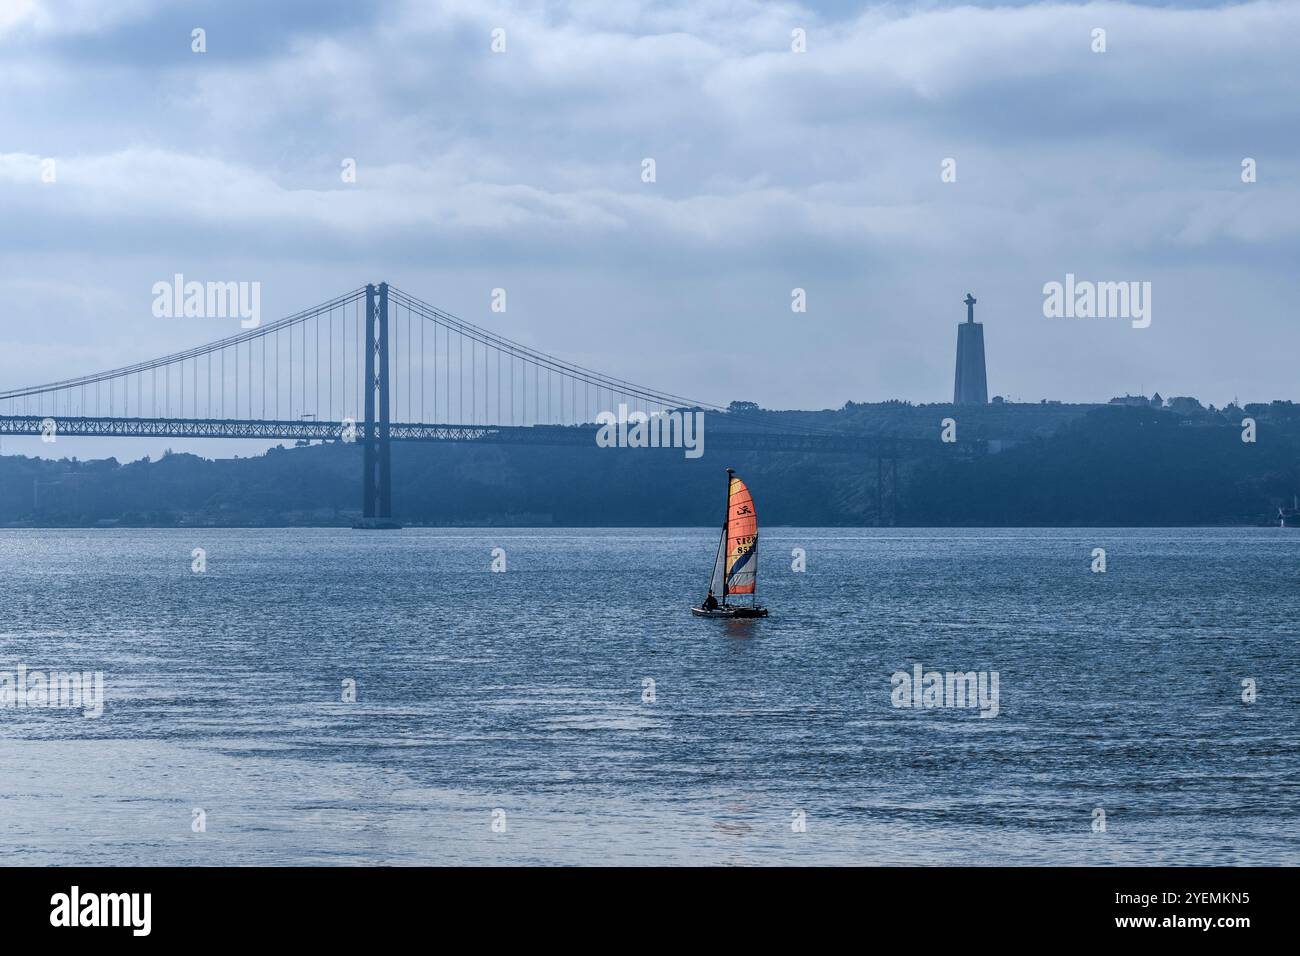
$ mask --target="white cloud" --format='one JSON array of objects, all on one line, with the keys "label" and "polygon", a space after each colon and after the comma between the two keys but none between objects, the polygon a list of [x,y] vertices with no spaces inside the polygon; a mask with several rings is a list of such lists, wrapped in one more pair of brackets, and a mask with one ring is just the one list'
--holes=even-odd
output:
[{"label": "white cloud", "polygon": [[[697,305],[646,311],[690,343],[727,292],[759,316],[773,353],[766,380],[826,340],[857,342],[859,316],[871,313],[881,348],[914,349],[908,318],[933,287],[937,310],[975,284],[983,302],[1007,301],[1055,276],[1101,269],[1201,281],[1211,261],[1223,283],[1216,308],[1235,294],[1268,338],[1289,320],[1287,251],[1299,246],[1300,4],[1259,2],[1197,10],[1118,4],[874,8],[839,19],[790,4],[746,2],[517,4],[409,1],[327,29],[303,22],[260,21],[256,4],[220,8],[233,21],[214,25],[209,54],[191,56],[157,28],[148,3],[6,5],[0,32],[0,68],[0,200],[9,252],[40,247],[42,265],[87,257],[141,259],[146,275],[169,275],[178,257],[198,263],[244,254],[267,276],[294,272],[302,261],[398,264],[415,269],[452,260],[459,271],[439,275],[443,295],[456,296],[457,274],[549,272],[569,283],[618,285],[623,302],[661,302],[667,288],[692,287]],[[794,283],[811,283],[817,332],[785,343],[781,298]],[[1074,330],[1044,330],[1030,296],[1013,300],[1032,309],[1015,348],[1058,347]],[[884,394],[905,393],[919,374],[884,362]],[[1165,352],[1141,358],[1174,366],[1203,346],[1164,341]],[[86,29],[114,34],[89,57],[68,38]],[[1242,156],[1260,160],[1260,182],[1247,186],[1237,176]],[[1179,306],[1200,331],[1212,326],[1192,296]],[[39,158],[58,158],[58,184],[39,183]],[[788,52],[792,27],[808,29],[808,53]],[[939,161],[957,158],[958,183],[939,183]],[[1108,53],[1089,51],[1091,27],[1108,29]],[[508,53],[489,52],[492,27],[507,29]],[[357,185],[339,181],[342,158],[358,160]],[[640,182],[640,160],[657,159],[658,183]],[[926,357],[936,370],[949,365],[946,325],[939,358]]]},{"label": "white cloud", "polygon": [[89,34],[99,32],[123,22],[138,19],[159,6],[155,0],[30,0],[1,0],[0,5],[0,36],[28,31],[39,37],[73,34]]}]

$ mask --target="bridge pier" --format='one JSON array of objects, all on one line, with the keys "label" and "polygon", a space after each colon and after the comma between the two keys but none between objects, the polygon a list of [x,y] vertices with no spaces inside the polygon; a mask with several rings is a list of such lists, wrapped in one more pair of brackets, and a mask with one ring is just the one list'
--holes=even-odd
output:
[{"label": "bridge pier", "polygon": [[365,357],[363,368],[365,373],[362,490],[362,519],[374,519],[377,500],[375,489],[375,461],[376,457],[374,421],[375,401],[374,387],[375,321],[375,286],[367,283],[365,302]]},{"label": "bridge pier", "polygon": [[366,311],[364,412],[365,416],[362,487],[362,520],[354,526],[361,528],[392,528],[401,527],[391,518],[391,454],[389,378],[388,285],[385,281],[376,288],[372,283],[366,286]]}]

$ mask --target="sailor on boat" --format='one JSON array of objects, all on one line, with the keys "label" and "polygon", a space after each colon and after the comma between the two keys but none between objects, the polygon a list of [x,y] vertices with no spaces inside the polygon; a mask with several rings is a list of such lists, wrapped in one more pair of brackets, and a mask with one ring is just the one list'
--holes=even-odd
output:
[{"label": "sailor on boat", "polygon": [[705,611],[712,611],[718,608],[719,604],[711,588],[702,606]]}]

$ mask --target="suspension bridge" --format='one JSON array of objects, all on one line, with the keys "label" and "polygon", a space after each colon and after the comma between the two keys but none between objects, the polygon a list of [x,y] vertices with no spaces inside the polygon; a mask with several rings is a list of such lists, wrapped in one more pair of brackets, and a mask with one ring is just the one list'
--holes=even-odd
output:
[{"label": "suspension bridge", "polygon": [[[124,367],[45,384],[0,391],[0,435],[32,435],[354,441],[362,446],[362,525],[392,525],[391,444],[396,441],[460,441],[592,446],[600,413],[625,406],[629,413],[650,416],[677,410],[723,413],[727,409],[606,375],[502,337],[449,314],[386,283],[368,285],[296,314],[207,344]],[[709,448],[852,454],[876,461],[878,515],[884,514],[885,461],[889,461],[896,498],[898,460],[941,452],[940,441],[844,433],[817,427],[794,426],[772,414],[745,415],[744,426],[710,430]]]}]

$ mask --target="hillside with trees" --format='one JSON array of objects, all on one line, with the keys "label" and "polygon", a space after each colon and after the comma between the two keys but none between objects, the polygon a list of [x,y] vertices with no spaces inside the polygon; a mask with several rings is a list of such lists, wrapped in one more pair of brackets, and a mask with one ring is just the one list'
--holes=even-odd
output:
[{"label": "hillside with trees", "polygon": [[[1287,402],[1207,410],[1193,399],[1164,401],[1159,408],[1135,399],[1104,406],[999,403],[981,407],[893,403],[849,404],[839,411],[761,413],[767,420],[825,429],[935,438],[943,417],[955,417],[962,437],[990,439],[985,454],[943,453],[900,463],[896,498],[886,477],[885,513],[876,514],[876,461],[856,455],[714,449],[698,459],[686,459],[680,449],[609,449],[586,445],[394,444],[393,495],[396,517],[408,523],[438,525],[674,526],[715,524],[722,506],[725,467],[734,467],[754,487],[765,525],[866,526],[884,523],[924,526],[1216,525],[1268,523],[1300,490],[1300,407]],[[361,447],[335,442],[271,450],[255,457],[215,460],[180,453],[132,463],[0,457],[0,524],[11,526],[216,526],[349,525],[359,515]],[[706,432],[752,429],[759,410],[739,402],[729,414],[710,416]],[[1257,441],[1243,443],[1241,421],[1249,415],[1257,421]]]}]

